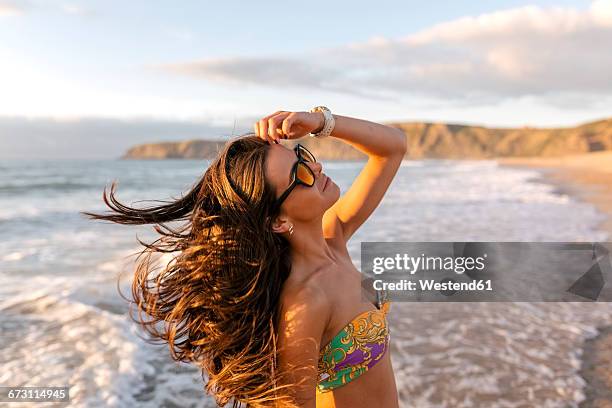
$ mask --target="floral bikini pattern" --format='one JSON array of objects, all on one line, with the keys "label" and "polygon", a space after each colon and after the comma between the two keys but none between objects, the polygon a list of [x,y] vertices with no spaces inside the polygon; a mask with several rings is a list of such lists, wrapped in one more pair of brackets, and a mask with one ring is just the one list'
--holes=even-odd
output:
[{"label": "floral bikini pattern", "polygon": [[383,291],[377,291],[377,298],[378,309],[364,312],[357,316],[349,323],[325,346],[321,349],[318,364],[319,381],[316,388],[320,392],[327,392],[346,384],[360,376],[382,359],[388,347],[390,336],[386,318],[391,303],[387,300],[387,293]]}]

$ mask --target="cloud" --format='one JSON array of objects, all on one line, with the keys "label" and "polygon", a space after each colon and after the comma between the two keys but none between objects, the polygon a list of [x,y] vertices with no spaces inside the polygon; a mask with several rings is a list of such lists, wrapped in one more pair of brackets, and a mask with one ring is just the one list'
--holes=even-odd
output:
[{"label": "cloud", "polygon": [[7,17],[20,15],[24,13],[24,8],[20,5],[14,2],[8,1],[4,1],[0,0],[0,17]]},{"label": "cloud", "polygon": [[251,129],[252,123],[242,121],[234,126],[217,126],[208,122],[198,121],[163,120],[146,118],[126,120],[110,118],[79,118],[71,120],[60,120],[48,118],[0,117],[0,159],[45,158],[67,158],[78,159],[111,158],[118,157],[135,144],[189,139],[193,138],[210,139],[222,139],[228,136],[240,134]]},{"label": "cloud", "polygon": [[[612,0],[596,0],[585,10],[566,7],[548,7],[528,6],[465,17],[435,25],[402,38],[373,37],[369,41],[332,48],[297,57],[272,56],[214,59],[162,65],[158,67],[166,71],[217,82],[240,85],[260,85],[281,87],[297,87],[362,96],[393,99],[409,96],[424,96],[464,104],[488,104],[528,96],[534,96],[559,106],[572,105],[579,100],[586,103],[598,100],[597,96],[612,94],[610,75],[612,71]],[[565,103],[557,99],[572,94],[572,100]]]},{"label": "cloud", "polygon": [[343,93],[377,99],[387,99],[389,98],[366,89],[357,89],[351,86],[341,84],[342,78],[346,74],[342,67],[312,63],[308,61],[299,61],[286,57],[245,57],[241,58],[210,59],[196,62],[152,65],[151,68],[164,71],[232,85],[249,85],[285,87],[297,86],[304,88]]}]

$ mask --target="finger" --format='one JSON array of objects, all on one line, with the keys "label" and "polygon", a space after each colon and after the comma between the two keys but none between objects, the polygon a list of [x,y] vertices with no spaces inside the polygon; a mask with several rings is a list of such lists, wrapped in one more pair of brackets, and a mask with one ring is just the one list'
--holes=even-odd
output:
[{"label": "finger", "polygon": [[256,130],[255,132],[257,136],[257,137],[270,144],[272,141],[261,131],[261,127],[259,122],[256,122],[256,123],[254,126]]},{"label": "finger", "polygon": [[280,126],[282,122],[289,114],[289,112],[282,112],[268,119],[268,133],[270,137],[278,142],[282,134],[282,130]]},{"label": "finger", "polygon": [[268,142],[269,143],[273,142],[272,141],[268,136],[267,124],[267,120],[261,119],[258,123],[259,125],[259,135],[263,140]]},{"label": "finger", "polygon": [[278,139],[277,138],[276,129],[276,119],[280,116],[284,116],[289,112],[279,110],[274,113],[263,118],[260,120],[265,120],[267,123],[267,136],[274,140]]},{"label": "finger", "polygon": [[287,139],[290,137],[291,133],[291,127],[294,121],[295,116],[291,115],[289,115],[283,120],[282,125],[283,138]]},{"label": "finger", "polygon": [[269,138],[268,131],[268,122],[269,118],[274,117],[274,116],[279,114],[280,113],[289,112],[281,110],[279,110],[275,112],[262,118],[257,122],[258,126],[258,133],[257,131],[258,136],[262,138],[262,139],[271,143],[274,139]]},{"label": "finger", "polygon": [[254,126],[254,131],[255,135],[259,137],[259,123],[257,122],[255,122],[253,126]]}]

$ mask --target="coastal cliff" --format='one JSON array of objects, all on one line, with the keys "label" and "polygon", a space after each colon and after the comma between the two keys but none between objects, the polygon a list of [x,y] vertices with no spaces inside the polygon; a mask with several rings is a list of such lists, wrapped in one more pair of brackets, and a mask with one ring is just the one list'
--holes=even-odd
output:
[{"label": "coastal cliff", "polygon": [[137,145],[129,149],[122,157],[122,159],[198,159],[214,157],[224,144],[224,141],[198,140],[189,140],[177,142],[169,142],[153,143]]},{"label": "coastal cliff", "polygon": [[[410,122],[404,123],[386,123],[388,125],[402,130],[407,137],[408,147],[406,158],[415,159],[428,158],[471,159],[502,157],[552,157],[606,150],[612,150],[612,119],[606,119],[569,128],[490,128],[479,126],[437,123]],[[122,158],[127,159],[168,159],[172,158],[195,159],[212,159],[227,141],[227,140],[194,140],[137,145],[129,149]],[[340,140],[333,138],[321,139],[303,138],[297,141],[293,140],[283,141],[286,146],[291,147],[298,142],[304,145],[318,157],[327,160],[365,160],[365,155]]]}]

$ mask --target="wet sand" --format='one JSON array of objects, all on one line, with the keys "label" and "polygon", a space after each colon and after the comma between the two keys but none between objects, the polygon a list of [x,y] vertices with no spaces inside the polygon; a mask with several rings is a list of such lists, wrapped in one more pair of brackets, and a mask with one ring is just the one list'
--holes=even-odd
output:
[{"label": "wet sand", "polygon": [[[527,158],[517,157],[497,159],[498,163],[506,166],[529,167],[541,170],[543,179],[555,185],[559,192],[574,196],[580,200],[591,203],[601,212],[608,215],[598,228],[609,233],[607,241],[612,241],[612,151],[604,151],[553,158]],[[584,342],[582,352],[582,363],[580,374],[586,382],[584,391],[586,398],[580,405],[581,408],[591,407],[596,408],[612,408],[612,326],[598,328],[599,334],[595,337]]]},{"label": "wet sand", "polygon": [[602,213],[608,214],[608,218],[598,227],[610,234],[608,240],[612,240],[612,151],[604,151],[586,154],[566,156],[558,158],[501,158],[496,160],[501,164],[511,166],[524,166],[536,168],[542,170],[544,178],[556,185],[559,190],[585,201],[592,203]]}]

